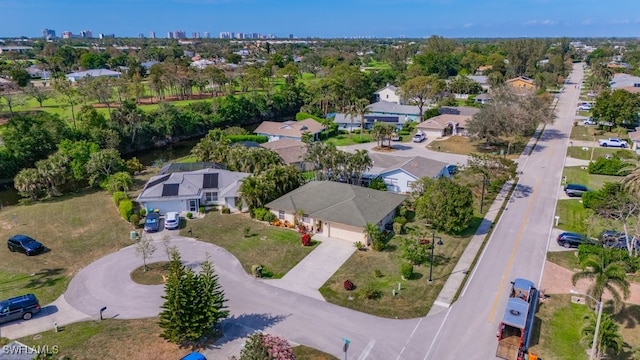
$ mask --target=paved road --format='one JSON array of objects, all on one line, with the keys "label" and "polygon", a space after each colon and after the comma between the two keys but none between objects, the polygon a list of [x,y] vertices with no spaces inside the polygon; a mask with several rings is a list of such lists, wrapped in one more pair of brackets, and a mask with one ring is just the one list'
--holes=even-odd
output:
[{"label": "paved road", "polygon": [[[534,152],[526,158],[521,158],[519,166],[522,173],[516,190],[496,228],[458,301],[450,309],[434,337],[415,339],[415,342],[423,342],[427,359],[494,359],[497,344],[495,334],[506,304],[510,282],[517,277],[526,278],[540,284],[555,213],[555,206],[567,147],[580,90],[570,86],[560,96],[556,110],[557,119],[553,125],[547,126]],[[582,66],[578,64],[570,75],[573,82],[581,83],[584,74]],[[464,346],[459,345],[464,338]]]}]

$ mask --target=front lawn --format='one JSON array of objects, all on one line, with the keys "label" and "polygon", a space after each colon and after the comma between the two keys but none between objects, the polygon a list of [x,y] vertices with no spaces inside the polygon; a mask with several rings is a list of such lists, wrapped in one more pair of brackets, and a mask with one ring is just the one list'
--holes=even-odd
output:
[{"label": "front lawn", "polygon": [[[236,257],[241,263],[246,272],[250,274],[252,265],[263,265],[263,276],[271,278],[281,278],[315,248],[315,246],[304,247],[301,243],[300,235],[295,231],[267,225],[261,222],[254,221],[245,214],[228,214],[224,215],[217,212],[210,212],[202,219],[188,221],[186,225],[180,232],[183,236],[195,237],[199,240],[209,242],[224,248]],[[248,238],[243,235],[245,227],[250,227]],[[311,243],[317,245],[316,241]]]},{"label": "front lawn", "polygon": [[357,144],[362,143],[367,143],[373,141],[370,135],[365,133],[361,135],[353,133],[348,133],[346,134],[340,134],[333,136],[326,140],[323,140],[327,143],[330,143],[336,146],[344,146]]},{"label": "front lawn", "polygon": [[491,153],[495,155],[504,155],[509,158],[513,159],[517,159],[522,151],[523,151],[526,144],[524,141],[515,141],[510,144],[506,142],[488,147],[480,143],[472,142],[469,137],[459,136],[450,136],[445,139],[437,139],[431,142],[427,147],[428,149],[436,151],[443,152],[466,155],[473,153]]},{"label": "front lawn", "polygon": [[625,155],[629,154],[634,155],[633,151],[624,149],[613,148],[595,147],[588,147],[584,151],[583,147],[577,146],[570,146],[567,151],[567,156],[574,158],[585,160],[595,160],[600,157],[603,157],[607,155],[613,155],[621,151]]},{"label": "front lawn", "polygon": [[580,167],[565,167],[564,169],[563,176],[566,176],[567,183],[575,183],[582,184],[593,190],[597,190],[601,188],[606,182],[619,182],[624,177],[616,176],[601,175],[593,174],[589,174],[587,169],[583,169]]},{"label": "front lawn", "polygon": [[71,277],[91,262],[130,244],[129,233],[132,228],[128,223],[121,219],[109,194],[103,191],[87,190],[27,206],[9,206],[0,210],[0,239],[4,240],[15,234],[26,234],[42,242],[50,251],[36,256],[28,257],[19,253],[10,253],[4,243],[0,251],[0,298],[6,298],[32,292],[37,296],[42,304],[50,303],[63,293]]}]

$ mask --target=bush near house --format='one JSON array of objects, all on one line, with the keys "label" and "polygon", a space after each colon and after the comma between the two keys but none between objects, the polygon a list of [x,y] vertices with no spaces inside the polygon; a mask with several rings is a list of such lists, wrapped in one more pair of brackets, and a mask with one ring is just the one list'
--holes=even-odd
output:
[{"label": "bush near house", "polygon": [[125,192],[119,191],[118,191],[113,193],[112,198],[117,207],[118,205],[119,207],[120,201],[121,201],[128,198],[128,197]]},{"label": "bush near house", "polygon": [[119,202],[118,207],[119,212],[123,219],[129,221],[131,216],[134,212],[134,208],[133,203],[130,199],[124,199]]},{"label": "bush near house", "polygon": [[618,157],[615,156],[609,159],[602,157],[597,159],[596,161],[589,164],[588,169],[589,174],[611,175],[614,176],[625,176],[629,174],[630,170],[622,170],[629,167],[629,163],[625,162]]}]

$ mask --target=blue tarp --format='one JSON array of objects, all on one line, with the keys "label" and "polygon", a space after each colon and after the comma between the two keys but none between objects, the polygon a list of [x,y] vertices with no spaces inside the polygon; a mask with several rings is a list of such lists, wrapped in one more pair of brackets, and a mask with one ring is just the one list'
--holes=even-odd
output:
[{"label": "blue tarp", "polygon": [[502,322],[507,325],[509,325],[521,329],[525,328],[529,305],[529,303],[519,298],[509,298],[507,304]]}]

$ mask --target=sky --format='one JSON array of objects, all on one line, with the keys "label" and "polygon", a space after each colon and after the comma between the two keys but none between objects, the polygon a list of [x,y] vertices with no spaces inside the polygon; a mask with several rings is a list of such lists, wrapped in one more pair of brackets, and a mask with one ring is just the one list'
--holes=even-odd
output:
[{"label": "sky", "polygon": [[184,30],[189,38],[193,32],[210,32],[212,38],[222,32],[274,34],[279,37],[287,37],[290,33],[299,38],[310,37],[336,38],[349,37],[397,37],[418,38],[436,35],[450,38],[473,37],[640,37],[640,0],[366,0],[0,0],[0,37],[40,36],[43,28],[54,29],[59,37],[64,30],[77,34],[83,30],[91,30],[96,38],[99,33],[114,34],[118,37],[136,37],[141,33],[148,37],[152,30],[159,37],[166,37],[167,31]]}]

